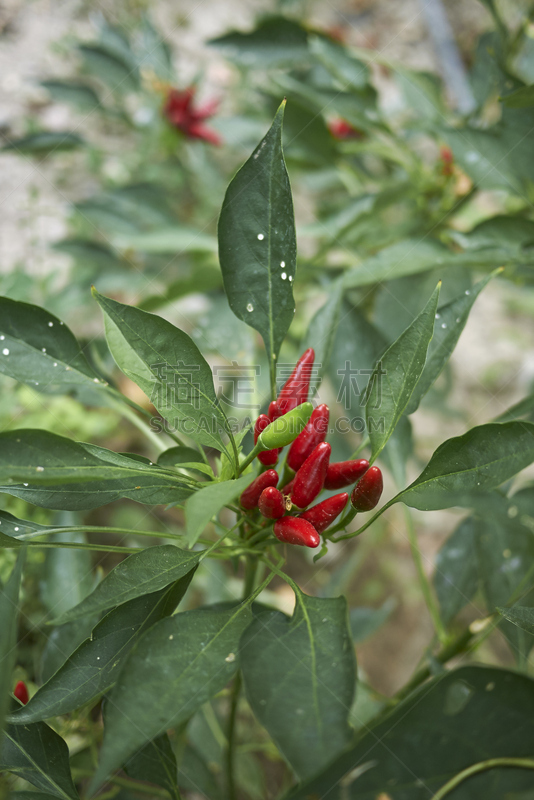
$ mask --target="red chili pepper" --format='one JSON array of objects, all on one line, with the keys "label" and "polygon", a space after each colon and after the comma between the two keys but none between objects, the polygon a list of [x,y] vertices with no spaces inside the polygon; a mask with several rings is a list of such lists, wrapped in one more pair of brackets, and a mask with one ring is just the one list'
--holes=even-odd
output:
[{"label": "red chili pepper", "polygon": [[293,488],[295,479],[294,477],[291,481],[282,487],[281,486],[281,491],[282,491],[284,495],[289,496],[291,495]]},{"label": "red chili pepper", "polygon": [[351,502],[354,509],[361,512],[369,511],[375,508],[379,501],[383,490],[383,479],[381,471],[378,467],[374,466],[369,468],[362,478],[358,482],[353,491],[351,497]]},{"label": "red chili pepper", "polygon": [[29,695],[28,690],[26,684],[22,681],[18,681],[14,689],[13,695],[23,704],[26,705],[29,700]]},{"label": "red chili pepper", "polygon": [[314,349],[308,348],[298,361],[291,375],[284,385],[276,401],[277,412],[273,411],[279,416],[283,415],[299,405],[307,401],[311,376],[315,355]]},{"label": "red chili pepper", "polygon": [[196,89],[193,85],[183,90],[172,88],[168,91],[163,109],[163,114],[172,126],[184,133],[188,139],[201,139],[215,145],[220,145],[222,140],[218,133],[204,124],[205,120],[215,114],[218,106],[218,101],[212,101],[196,107],[194,97]]},{"label": "red chili pepper", "polygon": [[296,474],[291,495],[292,502],[299,508],[305,509],[322,490],[327,472],[331,449],[330,444],[323,442],[316,446],[312,453],[307,458]]},{"label": "red chili pepper", "polygon": [[[263,451],[258,454],[258,458],[261,463],[266,466],[271,466],[277,463],[281,448],[277,448],[275,449]],[[264,414],[261,414],[256,421],[254,429],[254,443],[255,445],[260,434],[273,420]]]},{"label": "red chili pepper", "polygon": [[295,440],[291,446],[288,454],[287,461],[288,466],[295,471],[298,470],[317,445],[325,440],[328,431],[329,411],[327,404],[320,404],[313,412],[308,423],[304,429]]},{"label": "red chili pepper", "polygon": [[278,408],[277,400],[273,400],[270,404],[268,410],[268,416],[271,422],[273,421],[282,415]]},{"label": "red chili pepper", "polygon": [[271,469],[258,476],[242,493],[240,499],[240,504],[244,509],[249,510],[257,507],[260,496],[265,488],[275,486],[278,482],[278,473]]},{"label": "red chili pepper", "polygon": [[277,521],[274,526],[274,534],[281,542],[315,548],[320,544],[320,536],[310,522],[298,517],[287,516]]},{"label": "red chili pepper", "polygon": [[348,493],[344,492],[328,498],[299,515],[299,518],[304,519],[312,524],[318,533],[323,533],[332,523],[345,507],[349,498]]},{"label": "red chili pepper", "polygon": [[369,462],[365,459],[352,460],[330,464],[327,473],[324,486],[326,490],[335,490],[340,489],[355,483],[362,477],[369,468]]},{"label": "red chili pepper", "polygon": [[284,516],[286,509],[284,497],[281,491],[274,487],[266,487],[260,496],[258,503],[259,510],[263,516],[269,519],[278,519]]}]

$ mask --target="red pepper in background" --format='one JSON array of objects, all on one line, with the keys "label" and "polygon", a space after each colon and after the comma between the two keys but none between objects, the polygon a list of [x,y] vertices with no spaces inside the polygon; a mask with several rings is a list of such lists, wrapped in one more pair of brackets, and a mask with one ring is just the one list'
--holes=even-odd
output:
[{"label": "red pepper in background", "polygon": [[281,491],[276,488],[271,486],[264,489],[260,496],[258,503],[258,507],[262,515],[269,519],[278,519],[284,516],[286,510],[284,497]]},{"label": "red pepper in background", "polygon": [[219,134],[205,125],[203,121],[214,115],[218,105],[218,101],[211,101],[195,108],[194,103],[195,87],[191,86],[183,90],[172,88],[168,91],[162,113],[171,125],[182,132],[188,139],[200,139],[215,145],[221,144],[221,138]]},{"label": "red pepper in background", "polygon": [[344,492],[328,498],[299,515],[299,519],[304,519],[311,523],[318,533],[323,533],[332,523],[345,507],[349,498],[348,493]]},{"label": "red pepper in background", "polygon": [[26,684],[22,681],[18,681],[14,689],[13,695],[23,704],[26,705],[29,700],[29,695],[28,690]]},{"label": "red pepper in background", "polygon": [[243,508],[247,510],[251,510],[257,507],[260,496],[265,488],[270,487],[275,487],[279,479],[277,471],[270,469],[258,476],[243,492],[240,497],[240,503]]},{"label": "red pepper in background", "polygon": [[337,462],[329,465],[324,486],[328,490],[335,490],[340,489],[355,483],[362,477],[369,468],[369,462],[365,459],[358,459],[341,462]]},{"label": "red pepper in background", "polygon": [[450,148],[443,145],[440,149],[440,159],[442,163],[441,171],[442,175],[447,176],[452,176],[454,169],[454,157],[452,152]]},{"label": "red pepper in background", "polygon": [[280,488],[284,495],[289,496],[291,495],[293,489],[295,478],[293,478],[290,482],[281,487]]},{"label": "red pepper in background", "polygon": [[298,517],[287,516],[277,521],[274,526],[274,534],[281,542],[314,548],[318,546],[320,542],[320,536],[310,522]]},{"label": "red pepper in background", "polygon": [[280,416],[285,414],[299,405],[307,401],[311,376],[315,356],[314,349],[308,348],[298,361],[291,375],[284,385],[276,401],[276,409],[272,402],[269,408],[269,416],[272,413]]},{"label": "red pepper in background", "polygon": [[[263,451],[258,454],[258,458],[261,463],[266,466],[271,466],[277,463],[281,448],[277,448],[275,449]],[[260,434],[273,420],[264,414],[261,414],[256,421],[254,429],[254,443],[255,445]]]},{"label": "red pepper in background", "polygon": [[343,119],[337,119],[328,123],[328,128],[332,136],[338,140],[355,139],[362,139],[364,136],[363,132]]},{"label": "red pepper in background", "polygon": [[305,509],[315,498],[323,488],[327,472],[331,449],[330,444],[323,442],[316,446],[312,453],[308,457],[298,471],[295,477],[291,497],[293,503],[299,508]]},{"label": "red pepper in background", "polygon": [[327,404],[320,404],[313,412],[309,421],[304,429],[295,440],[290,448],[287,459],[287,464],[292,470],[297,471],[319,443],[324,441],[328,432],[329,410]]},{"label": "red pepper in background", "polygon": [[375,508],[379,501],[383,490],[383,479],[381,471],[378,467],[374,466],[369,468],[362,478],[358,482],[353,491],[351,497],[351,501],[353,508],[360,512],[364,512],[369,511]]},{"label": "red pepper in background", "polygon": [[270,404],[268,410],[268,416],[271,422],[273,421],[282,415],[278,408],[277,400],[273,400]]}]

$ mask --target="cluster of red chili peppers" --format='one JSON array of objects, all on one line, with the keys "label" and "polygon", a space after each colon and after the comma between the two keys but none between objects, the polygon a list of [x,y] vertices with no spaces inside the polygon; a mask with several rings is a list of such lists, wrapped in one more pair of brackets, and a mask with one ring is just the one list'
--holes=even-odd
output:
[{"label": "cluster of red chili peppers", "polygon": [[[265,450],[256,455],[267,470],[260,474],[241,495],[240,502],[243,509],[250,510],[257,508],[266,519],[275,520],[274,534],[282,542],[316,548],[320,542],[320,535],[326,531],[347,505],[350,495],[346,492],[338,493],[313,506],[309,507],[322,490],[337,490],[356,484],[350,496],[353,509],[360,512],[370,511],[378,504],[383,488],[382,473],[378,467],[369,465],[367,459],[355,459],[330,464],[331,447],[325,440],[328,431],[329,409],[325,403],[314,409],[306,425],[290,446],[282,481],[273,466],[277,463],[281,449]],[[254,431],[256,443],[260,434],[275,420],[307,401],[311,375],[315,354],[311,348],[304,352],[276,400],[272,401],[266,414],[261,414],[256,421]]]}]

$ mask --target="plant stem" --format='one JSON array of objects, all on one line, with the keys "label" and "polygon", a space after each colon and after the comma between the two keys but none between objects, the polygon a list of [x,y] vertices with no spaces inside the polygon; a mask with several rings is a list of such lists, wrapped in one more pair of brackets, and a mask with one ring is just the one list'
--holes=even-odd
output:
[{"label": "plant stem", "polygon": [[534,769],[534,760],[529,758],[500,757],[502,758],[495,758],[475,764],[463,770],[452,778],[437,791],[430,800],[441,800],[461,783],[465,780],[474,775],[493,768],[504,767]]},{"label": "plant stem", "polygon": [[358,447],[351,456],[350,459],[352,460],[356,458],[360,453],[360,452],[368,446],[370,442],[370,440],[369,435],[362,440],[362,441]]},{"label": "plant stem", "polygon": [[[236,800],[235,773],[235,735],[237,712],[240,692],[242,684],[241,672],[239,670],[235,677],[231,695],[231,700],[227,732],[226,771],[228,800]],[[247,599],[253,591],[257,568],[258,559],[247,556],[246,561],[243,595],[243,600]]]},{"label": "plant stem", "polygon": [[179,539],[183,540],[183,536],[166,532],[148,531],[123,528],[85,525],[79,525],[77,526],[64,526],[55,528],[51,528],[41,531],[37,531],[22,535],[17,537],[19,541],[23,541],[47,534],[62,533],[68,532],[75,533],[95,532],[128,535],[135,535],[168,539]]},{"label": "plant stem", "polygon": [[408,508],[403,505],[403,508],[412,556],[416,569],[421,590],[439,640],[442,645],[448,641],[448,637],[447,632],[443,624],[439,613],[439,609],[431,588],[429,581],[425,572],[418,544],[412,516]]}]

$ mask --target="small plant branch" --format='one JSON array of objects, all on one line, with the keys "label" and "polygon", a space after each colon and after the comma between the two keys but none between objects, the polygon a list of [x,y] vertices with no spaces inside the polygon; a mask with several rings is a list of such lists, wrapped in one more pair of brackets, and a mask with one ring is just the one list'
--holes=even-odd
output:
[{"label": "small plant branch", "polygon": [[431,800],[443,800],[450,792],[456,788],[463,782],[472,776],[488,770],[501,767],[529,769],[534,770],[534,759],[528,758],[500,757],[502,758],[495,758],[475,764],[463,770],[452,778],[434,794]]}]

